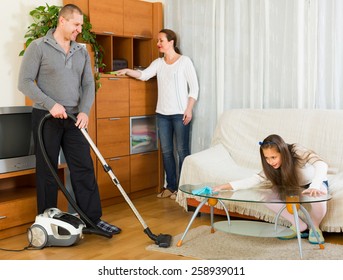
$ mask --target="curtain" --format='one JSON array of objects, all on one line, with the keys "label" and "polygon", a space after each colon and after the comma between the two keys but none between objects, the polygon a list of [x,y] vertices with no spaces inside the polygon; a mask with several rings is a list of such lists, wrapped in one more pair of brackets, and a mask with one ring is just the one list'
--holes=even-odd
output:
[{"label": "curtain", "polygon": [[343,109],[343,0],[165,0],[165,28],[173,29],[178,35],[181,52],[191,58],[196,68],[200,87],[199,99],[194,109],[191,133],[191,149],[193,153],[209,147],[218,117],[227,109],[238,108],[308,108]]}]

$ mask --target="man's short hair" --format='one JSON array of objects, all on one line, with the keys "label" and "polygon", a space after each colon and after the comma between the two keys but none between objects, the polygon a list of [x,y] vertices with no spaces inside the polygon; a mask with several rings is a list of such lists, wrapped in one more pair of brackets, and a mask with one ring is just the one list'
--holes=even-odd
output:
[{"label": "man's short hair", "polygon": [[72,17],[73,13],[78,13],[79,15],[83,15],[83,13],[81,9],[77,6],[73,4],[68,4],[64,6],[63,6],[60,11],[58,17],[58,23],[61,16],[62,17],[68,20]]}]

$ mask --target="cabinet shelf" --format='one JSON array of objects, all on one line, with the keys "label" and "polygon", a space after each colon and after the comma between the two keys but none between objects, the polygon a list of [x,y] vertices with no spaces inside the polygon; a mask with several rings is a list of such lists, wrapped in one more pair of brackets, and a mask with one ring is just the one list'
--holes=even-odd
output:
[{"label": "cabinet shelf", "polygon": [[143,37],[139,36],[136,37],[118,36],[98,34],[96,38],[100,45],[102,46],[104,51],[103,62],[106,65],[102,72],[110,72],[115,70],[113,65],[115,60],[126,60],[128,68],[147,68],[153,59],[153,47],[155,47],[152,38]]},{"label": "cabinet shelf", "polygon": [[[18,171],[9,172],[0,174],[0,179],[3,179],[15,177],[26,175],[33,174],[35,174],[35,169],[33,168],[31,169],[30,169]],[[59,169],[66,168],[67,166],[67,164],[65,163],[59,165]]]}]

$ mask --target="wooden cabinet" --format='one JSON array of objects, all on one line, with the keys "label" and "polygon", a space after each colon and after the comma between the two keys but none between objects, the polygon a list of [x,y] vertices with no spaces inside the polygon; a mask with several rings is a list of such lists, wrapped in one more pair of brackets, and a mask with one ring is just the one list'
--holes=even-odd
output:
[{"label": "wooden cabinet", "polygon": [[151,115],[155,114],[155,112],[157,101],[157,84],[156,79],[152,79],[148,81],[144,82],[138,80],[130,79],[130,83],[129,87],[130,89],[129,93],[130,101],[130,116],[138,116]]},{"label": "wooden cabinet", "polygon": [[[19,171],[0,174],[0,239],[19,234],[25,233],[34,221],[37,214],[37,207],[35,181],[35,169],[30,169]],[[67,211],[68,204],[66,199],[61,192],[59,192],[58,203],[58,208],[63,211]],[[65,182],[65,172],[66,165],[61,165],[58,174],[63,183]]]},{"label": "wooden cabinet", "polygon": [[144,1],[134,0],[88,0],[88,5],[89,17],[92,24],[92,31],[101,34],[109,34],[117,36],[134,36],[139,37],[152,38],[153,26],[153,3]]},{"label": "wooden cabinet", "polygon": [[[128,172],[130,169],[130,156],[125,156],[123,157],[118,157],[108,158],[106,161],[119,181],[125,192],[129,194],[131,192],[130,187],[130,172]],[[102,200],[107,199],[114,198],[112,197],[120,196],[120,192],[114,184],[109,176],[103,169],[100,163],[97,168],[97,172],[98,176],[97,180],[100,187],[100,195]]]},{"label": "wooden cabinet", "polygon": [[123,26],[124,8],[123,4],[124,0],[89,0],[88,4],[89,12],[89,18],[92,25],[92,31],[96,33],[105,34],[119,35],[123,35]]},{"label": "wooden cabinet", "polygon": [[114,157],[128,155],[130,151],[130,145],[129,141],[130,135],[130,120],[128,117],[120,118],[114,117],[103,119],[97,119],[97,145],[99,150],[101,151],[104,158]]},{"label": "wooden cabinet", "polygon": [[125,117],[129,116],[129,83],[129,79],[126,79],[114,77],[102,77],[100,80],[102,87],[98,91],[96,96],[97,112],[96,114],[97,118]]},{"label": "wooden cabinet", "polygon": [[96,39],[103,48],[104,52],[103,62],[106,65],[102,72],[109,72],[114,70],[113,64],[115,60],[125,60],[129,68],[146,67],[156,58],[160,55],[156,46],[158,32],[163,28],[162,2],[151,2],[136,0],[64,0],[63,5],[70,3],[77,5],[82,8],[84,14],[88,15],[92,26],[92,30],[97,35]]},{"label": "wooden cabinet", "polygon": [[134,155],[130,155],[131,173],[130,171],[131,188],[131,192],[139,191],[151,188],[152,186],[157,187],[158,185],[158,151]]},{"label": "wooden cabinet", "polygon": [[[155,78],[145,82],[126,77],[117,77],[107,74],[103,74],[101,80],[103,84],[96,97],[96,124],[97,136],[96,140],[98,148],[105,160],[110,166],[124,189],[129,194],[133,194],[144,191],[156,192],[159,183],[158,174],[159,166],[158,155],[158,151],[153,149],[137,154],[132,154],[131,146],[132,130],[132,124],[138,117],[140,125],[145,122],[145,117],[150,117],[155,115],[156,102],[157,98],[157,82]],[[104,170],[99,161],[97,164],[97,179],[99,186],[101,198],[107,206],[107,201],[119,196],[120,193]]]},{"label": "wooden cabinet", "polygon": [[149,2],[140,1],[134,0],[124,0],[124,34],[128,36],[140,37],[151,38],[153,37],[152,31],[153,17],[153,4]]}]

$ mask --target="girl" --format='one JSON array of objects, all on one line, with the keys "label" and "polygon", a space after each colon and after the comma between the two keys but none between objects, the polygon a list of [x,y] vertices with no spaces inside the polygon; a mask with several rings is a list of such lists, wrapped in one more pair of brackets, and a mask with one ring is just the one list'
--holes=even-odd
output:
[{"label": "girl", "polygon": [[[325,195],[328,190],[327,174],[328,166],[316,153],[296,144],[287,144],[279,135],[270,135],[260,143],[260,152],[263,171],[249,178],[213,187],[213,191],[228,190],[235,190],[245,188],[250,188],[266,181],[270,181],[279,198],[283,200],[289,195],[302,193],[303,195],[316,196]],[[324,243],[324,239],[319,226],[326,213],[327,207],[327,202],[320,202],[318,203],[312,203],[310,214],[317,233],[314,233],[310,228],[309,235],[309,242],[313,244],[318,244],[315,234],[319,235],[320,243]],[[287,211],[283,211],[281,215],[286,219],[292,223],[291,229],[295,232],[288,236],[282,237],[279,239],[289,239],[296,238],[295,222],[293,215]],[[268,208],[277,213],[284,205],[275,203],[273,204],[266,204]],[[307,230],[307,225],[304,221],[299,220],[300,231]]]}]

